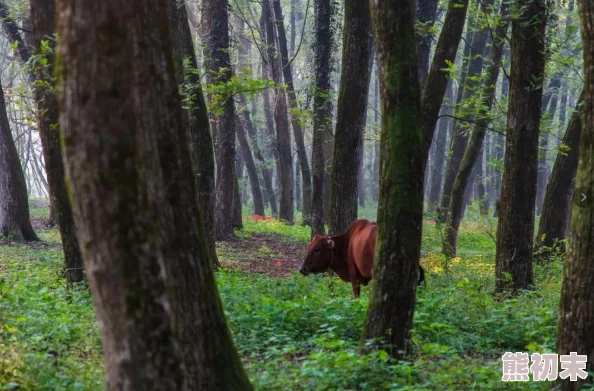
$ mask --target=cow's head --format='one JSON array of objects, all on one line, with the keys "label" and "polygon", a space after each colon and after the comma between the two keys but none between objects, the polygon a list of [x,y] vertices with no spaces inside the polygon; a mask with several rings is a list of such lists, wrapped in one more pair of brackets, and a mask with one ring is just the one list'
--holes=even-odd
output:
[{"label": "cow's head", "polygon": [[328,270],[331,265],[333,256],[332,252],[336,243],[328,236],[315,235],[308,247],[305,260],[299,271],[305,276],[324,272]]}]

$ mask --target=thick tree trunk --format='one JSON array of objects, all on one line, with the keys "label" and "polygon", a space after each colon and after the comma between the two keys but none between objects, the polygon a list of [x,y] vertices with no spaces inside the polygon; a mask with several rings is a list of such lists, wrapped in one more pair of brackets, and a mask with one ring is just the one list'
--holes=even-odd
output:
[{"label": "thick tree trunk", "polygon": [[382,106],[381,165],[380,199],[378,211],[378,228],[376,254],[369,305],[362,340],[383,339],[387,344],[387,349],[390,354],[398,357],[409,353],[412,345],[410,331],[413,325],[421,243],[423,206],[423,136],[421,124],[421,96],[418,75],[417,48],[415,42],[415,0],[374,0],[372,10],[381,81]]},{"label": "thick tree trunk", "polygon": [[106,389],[110,390],[251,389],[231,339],[217,290],[195,192],[187,131],[184,127],[172,52],[167,5],[166,0],[120,1],[61,0],[58,4],[58,45],[62,136],[78,232],[100,328],[106,362]]},{"label": "thick tree trunk", "polygon": [[427,162],[435,128],[445,92],[447,87],[449,77],[449,73],[443,69],[448,67],[447,63],[454,63],[457,51],[464,27],[469,0],[450,0],[448,4],[448,9],[432,62],[423,93],[422,100],[423,155],[423,171],[424,173]]},{"label": "thick tree trunk", "polygon": [[[289,107],[292,112],[291,119],[297,154],[300,164],[301,176],[303,181],[302,192],[303,215],[302,225],[311,225],[311,204],[312,190],[311,173],[306,151],[304,137],[303,129],[296,112],[300,109],[298,103],[293,80],[292,66],[289,59],[284,21],[280,0],[272,0],[274,11],[278,35],[279,48],[281,55],[283,76],[287,87],[287,91]],[[294,31],[292,44],[294,45]]]},{"label": "thick tree trunk", "polygon": [[[234,235],[232,215],[229,211],[233,210],[235,173],[234,169],[236,152],[235,147],[236,117],[232,96],[227,96],[222,103],[222,114],[212,116],[211,121],[213,129],[214,147],[216,163],[216,179],[214,219],[214,235],[216,240],[222,240]],[[232,79],[232,71],[229,50],[228,6],[226,2],[215,0],[203,0],[201,16],[202,36],[205,43],[204,53],[205,57],[205,67],[207,74],[207,80],[209,84],[225,83]]]},{"label": "thick tree trunk", "polygon": [[431,32],[435,21],[437,9],[438,0],[419,0],[417,6],[417,12],[416,14],[420,32],[417,35],[419,70],[419,76],[421,87],[422,89],[425,85],[426,79],[429,72],[430,56],[431,46],[433,39],[433,35]]},{"label": "thick tree trunk", "polygon": [[312,148],[312,235],[325,233],[325,206],[328,195],[326,181],[326,156],[325,152],[328,135],[332,133],[332,102],[330,97],[331,85],[331,72],[333,37],[331,26],[331,20],[334,6],[332,0],[314,0],[315,25],[314,32],[314,80],[314,122]]},{"label": "thick tree trunk", "polygon": [[[496,287],[499,292],[510,288],[515,291],[530,287],[533,282],[533,270],[532,266],[537,168],[538,164],[538,146],[545,60],[545,48],[546,4],[545,0],[517,0],[521,13],[512,22],[510,94],[507,131],[506,132],[506,150],[504,162],[501,197],[499,204],[499,212],[496,257]],[[505,277],[511,273],[511,281]]]},{"label": "thick tree trunk", "polygon": [[[540,253],[545,256],[541,247],[551,247],[555,242],[566,238],[573,194],[574,183],[578,164],[581,130],[581,123],[582,107],[577,107],[570,121],[561,144],[570,150],[559,151],[557,155],[547,187],[536,241],[535,249],[541,249]],[[582,106],[581,100],[578,106]]]},{"label": "thick tree trunk", "polygon": [[26,184],[18,154],[10,129],[2,87],[0,86],[0,236],[10,237],[15,240],[20,240],[35,241],[39,240],[31,225],[30,218]]},{"label": "thick tree trunk", "polygon": [[[279,168],[277,172],[279,183],[280,192],[279,213],[279,219],[283,220],[289,223],[294,223],[294,183],[291,152],[291,137],[286,98],[284,89],[274,88],[273,101],[274,117],[276,128],[276,149],[278,154]],[[266,28],[267,50],[267,58],[273,80],[278,84],[282,83],[281,62],[276,51],[276,31],[274,27],[273,12],[270,0],[267,0],[262,3],[263,11],[263,17],[265,21]]]},{"label": "thick tree trunk", "polygon": [[[469,182],[471,173],[478,160],[482,163],[481,149],[486,132],[486,127],[490,122],[489,115],[495,99],[496,86],[502,61],[503,47],[509,23],[509,4],[504,2],[501,9],[501,21],[496,30],[488,61],[488,67],[486,71],[486,79],[481,90],[482,109],[478,114],[478,123],[473,128],[469,142],[456,175],[450,199],[446,223],[446,236],[443,246],[443,253],[451,257],[456,257],[458,231],[463,214],[464,194]],[[477,172],[479,176],[476,180],[481,181],[482,170]]]},{"label": "thick tree trunk", "polygon": [[178,85],[184,85],[183,90],[186,108],[183,113],[184,124],[189,133],[190,147],[195,184],[197,192],[197,200],[203,211],[202,216],[210,258],[218,265],[217,255],[215,249],[214,225],[215,185],[215,168],[213,142],[205,99],[202,89],[195,51],[188,18],[187,7],[181,5],[178,0],[169,0],[169,13],[172,30],[174,56],[175,56]]},{"label": "thick tree trunk", "polygon": [[343,47],[341,80],[338,101],[333,160],[328,218],[329,234],[337,234],[346,231],[353,221],[357,220],[358,206],[357,199],[360,170],[370,77],[371,41],[371,20],[368,0],[346,0],[345,5],[345,20],[343,30]]},{"label": "thick tree trunk", "polygon": [[[557,351],[561,356],[576,352],[587,357],[585,370],[591,373],[594,369],[594,309],[594,291],[591,287],[594,282],[594,5],[592,1],[578,0],[582,34],[585,76],[584,115],[580,146],[580,154],[576,184],[579,194],[573,209],[571,227],[569,237],[569,249],[566,261],[562,288],[557,341]],[[590,376],[584,380],[580,379],[573,383],[569,378],[562,380],[560,389],[564,391],[576,391],[582,389],[585,383],[592,384],[592,377]],[[586,202],[581,202],[581,192],[587,197]]]},{"label": "thick tree trunk", "polygon": [[[43,148],[43,152],[52,208],[54,215],[59,227],[64,255],[65,267],[65,274],[68,282],[79,282],[84,279],[82,255],[79,246],[71,205],[66,187],[64,167],[62,157],[62,149],[60,145],[59,134],[56,130],[59,119],[59,110],[57,98],[53,90],[54,61],[55,33],[55,0],[31,0],[30,5],[33,39],[36,52],[47,60],[47,66],[43,67],[39,64],[36,69],[36,74],[38,82],[34,84],[35,99],[37,107],[37,116],[38,128]],[[49,49],[42,49],[46,44]]]}]

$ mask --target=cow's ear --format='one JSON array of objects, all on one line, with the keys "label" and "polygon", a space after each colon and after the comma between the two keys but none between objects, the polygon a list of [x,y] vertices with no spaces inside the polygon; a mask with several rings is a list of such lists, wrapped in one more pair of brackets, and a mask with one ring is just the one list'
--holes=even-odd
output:
[{"label": "cow's ear", "polygon": [[332,249],[335,247],[335,242],[329,238],[328,239],[328,246],[331,250]]}]

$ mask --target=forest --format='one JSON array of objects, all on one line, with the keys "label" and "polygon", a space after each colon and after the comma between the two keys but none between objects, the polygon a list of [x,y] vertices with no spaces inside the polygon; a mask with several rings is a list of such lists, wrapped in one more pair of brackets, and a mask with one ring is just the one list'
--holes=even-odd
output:
[{"label": "forest", "polygon": [[0,0],[0,390],[138,390],[594,390],[594,0]]}]

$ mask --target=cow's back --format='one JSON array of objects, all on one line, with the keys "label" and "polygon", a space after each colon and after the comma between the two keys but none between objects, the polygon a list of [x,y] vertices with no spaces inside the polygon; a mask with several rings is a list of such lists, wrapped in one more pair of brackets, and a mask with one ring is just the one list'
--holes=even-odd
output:
[{"label": "cow's back", "polygon": [[348,262],[354,262],[361,275],[364,279],[370,280],[372,277],[373,263],[375,252],[375,247],[377,232],[377,225],[369,220],[362,219],[354,222],[349,229],[349,258]]}]

